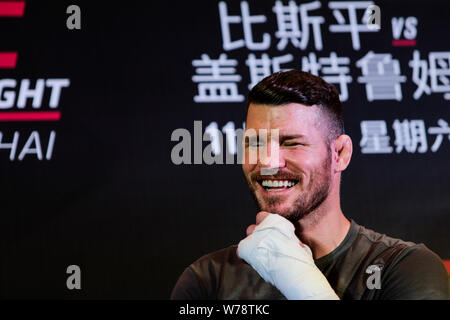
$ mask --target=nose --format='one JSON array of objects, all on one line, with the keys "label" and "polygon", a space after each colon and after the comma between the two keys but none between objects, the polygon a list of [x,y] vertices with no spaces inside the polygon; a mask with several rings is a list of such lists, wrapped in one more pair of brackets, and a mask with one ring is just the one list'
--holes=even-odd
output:
[{"label": "nose", "polygon": [[273,175],[277,173],[279,169],[285,167],[285,161],[280,149],[280,146],[278,142],[273,140],[267,144],[259,150],[258,164],[260,169],[260,175]]}]

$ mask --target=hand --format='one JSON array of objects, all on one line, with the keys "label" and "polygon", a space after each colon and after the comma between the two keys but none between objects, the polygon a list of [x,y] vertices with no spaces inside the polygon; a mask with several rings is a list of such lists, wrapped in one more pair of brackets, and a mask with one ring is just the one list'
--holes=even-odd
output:
[{"label": "hand", "polygon": [[[257,226],[267,217],[272,214],[273,213],[271,213],[264,211],[260,211],[256,216],[256,224],[249,225],[246,230],[246,234],[248,238],[254,231]],[[300,246],[304,248],[306,246],[299,240],[298,239]],[[238,257],[239,255],[239,250],[237,246],[236,253]]]},{"label": "hand", "polygon": [[238,256],[244,260],[266,281],[274,286],[288,299],[300,299],[298,300],[311,299],[339,299],[325,277],[315,264],[312,253],[309,247],[301,243],[295,234],[295,228],[293,224],[282,216],[265,212],[259,212],[256,218],[256,224],[250,225],[247,229],[247,237],[240,241],[237,252]]}]

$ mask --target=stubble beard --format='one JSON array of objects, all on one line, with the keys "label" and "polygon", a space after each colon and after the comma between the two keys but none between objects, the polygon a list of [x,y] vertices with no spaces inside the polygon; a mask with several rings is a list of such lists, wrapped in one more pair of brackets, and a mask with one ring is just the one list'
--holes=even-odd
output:
[{"label": "stubble beard", "polygon": [[[328,155],[321,166],[315,170],[312,175],[310,187],[306,190],[302,191],[294,202],[290,207],[283,210],[278,209],[279,205],[283,200],[276,196],[260,199],[257,197],[255,188],[253,187],[252,182],[247,179],[248,186],[259,210],[278,214],[284,217],[293,223],[297,222],[312,214],[318,214],[316,210],[327,198],[329,193],[331,182],[331,175],[330,171],[331,163],[331,153],[328,151]],[[310,217],[314,220],[318,219],[320,217]]]}]

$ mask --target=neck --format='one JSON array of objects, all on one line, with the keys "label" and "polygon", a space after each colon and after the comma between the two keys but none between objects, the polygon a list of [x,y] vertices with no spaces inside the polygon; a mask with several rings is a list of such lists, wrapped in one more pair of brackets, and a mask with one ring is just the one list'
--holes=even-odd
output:
[{"label": "neck", "polygon": [[334,250],[342,242],[349,231],[351,222],[344,216],[339,205],[332,208],[327,201],[324,201],[321,206],[300,220],[295,224],[297,237],[304,243],[309,246],[313,254],[314,259],[317,259],[326,255]]}]

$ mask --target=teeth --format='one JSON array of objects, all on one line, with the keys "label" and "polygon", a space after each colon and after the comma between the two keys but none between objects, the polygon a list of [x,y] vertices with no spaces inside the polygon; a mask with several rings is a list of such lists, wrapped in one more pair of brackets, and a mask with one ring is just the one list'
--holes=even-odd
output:
[{"label": "teeth", "polygon": [[294,181],[282,180],[263,180],[262,182],[262,186],[265,187],[291,187],[296,184],[295,183]]}]

